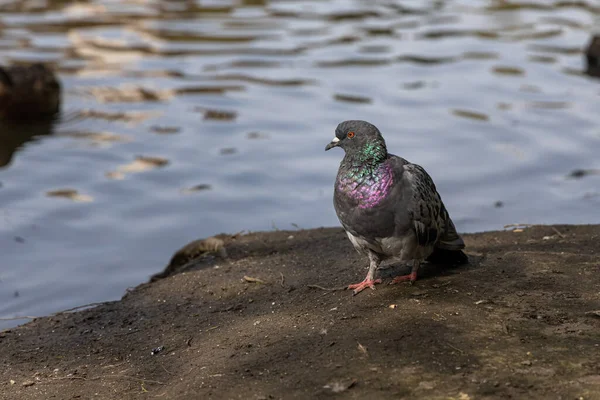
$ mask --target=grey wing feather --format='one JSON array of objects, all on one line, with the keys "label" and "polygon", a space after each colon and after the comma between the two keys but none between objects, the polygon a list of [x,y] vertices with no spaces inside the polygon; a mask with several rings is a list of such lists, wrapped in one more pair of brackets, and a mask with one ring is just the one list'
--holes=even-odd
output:
[{"label": "grey wing feather", "polygon": [[410,209],[413,222],[413,228],[416,234],[418,242],[422,246],[434,246],[450,250],[459,250],[465,247],[464,243],[456,231],[455,227],[445,207],[433,181],[427,172],[420,165],[408,163],[404,165],[404,179],[407,179],[412,189],[412,203]]}]

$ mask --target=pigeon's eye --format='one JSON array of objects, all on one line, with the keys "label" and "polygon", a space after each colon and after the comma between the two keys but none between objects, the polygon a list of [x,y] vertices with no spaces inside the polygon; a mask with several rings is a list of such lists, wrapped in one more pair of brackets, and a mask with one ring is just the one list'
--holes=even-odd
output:
[{"label": "pigeon's eye", "polygon": [[351,131],[347,133],[347,137],[349,138],[353,138],[355,135],[355,133]]}]

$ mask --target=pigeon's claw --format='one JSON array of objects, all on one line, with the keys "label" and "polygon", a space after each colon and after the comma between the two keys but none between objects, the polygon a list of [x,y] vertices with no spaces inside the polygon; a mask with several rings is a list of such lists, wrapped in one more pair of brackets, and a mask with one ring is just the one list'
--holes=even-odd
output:
[{"label": "pigeon's claw", "polygon": [[409,281],[411,285],[417,280],[417,273],[418,272],[414,271],[407,275],[402,275],[394,277],[391,283],[389,284],[396,284],[402,282]]},{"label": "pigeon's claw", "polygon": [[353,289],[353,295],[356,295],[366,288],[371,288],[369,289],[375,290],[375,286],[373,285],[381,283],[383,281],[380,279],[365,279],[365,280],[359,283],[355,284],[351,284],[346,288],[349,289]]}]

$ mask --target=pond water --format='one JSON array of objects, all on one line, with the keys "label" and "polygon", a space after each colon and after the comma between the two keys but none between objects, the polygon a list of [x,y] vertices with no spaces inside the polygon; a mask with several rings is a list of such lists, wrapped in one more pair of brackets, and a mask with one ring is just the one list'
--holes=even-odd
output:
[{"label": "pond water", "polygon": [[[332,206],[333,182],[343,151],[323,151],[339,121],[362,118],[378,125],[391,151],[425,167],[433,177],[460,232],[500,229],[510,223],[600,223],[600,115],[598,111],[600,80],[585,76],[582,51],[599,22],[598,11],[585,2],[531,1],[522,4],[497,1],[407,1],[391,0],[269,1],[265,0],[209,1],[0,1],[0,64],[43,61],[56,67],[64,90],[62,115],[55,124],[0,131],[0,317],[43,315],[82,304],[120,298],[127,287],[137,285],[164,267],[175,250],[189,241],[222,232],[308,228],[339,225]],[[27,321],[0,321],[0,329]]]}]

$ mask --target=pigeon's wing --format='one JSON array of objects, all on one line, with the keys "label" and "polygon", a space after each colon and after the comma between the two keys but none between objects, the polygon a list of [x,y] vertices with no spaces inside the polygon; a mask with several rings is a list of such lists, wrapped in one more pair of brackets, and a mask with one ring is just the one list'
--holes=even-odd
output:
[{"label": "pigeon's wing", "polygon": [[412,221],[412,228],[416,234],[419,245],[424,246],[434,246],[450,250],[459,250],[464,248],[464,243],[458,234],[432,179],[429,175],[421,166],[404,161],[397,166],[403,169],[401,176],[402,186],[407,188],[410,193],[408,203],[402,206],[408,207],[408,215]]}]

